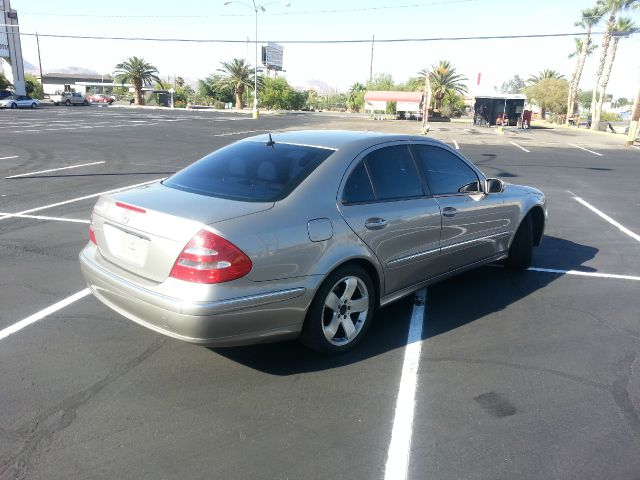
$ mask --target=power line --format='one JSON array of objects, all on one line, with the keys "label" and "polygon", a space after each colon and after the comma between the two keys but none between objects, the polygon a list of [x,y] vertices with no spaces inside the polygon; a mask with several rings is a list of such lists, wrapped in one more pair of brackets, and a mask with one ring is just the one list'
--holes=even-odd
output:
[{"label": "power line", "polygon": [[[256,40],[208,39],[168,38],[134,37],[88,36],[77,35],[22,33],[20,35],[56,38],[102,40],[141,41],[168,42],[211,43],[224,43],[237,44],[256,43]],[[583,32],[572,32],[568,33],[534,34],[511,35],[471,36],[441,37],[413,38],[385,39],[375,40],[379,43],[397,43],[420,42],[451,41],[507,39],[545,38],[564,37],[578,37],[583,35]],[[345,44],[368,43],[372,40],[368,39],[336,40],[269,40],[280,44]],[[592,32],[591,35],[604,35],[606,32]],[[613,36],[631,36],[613,33]],[[7,32],[8,36],[17,33]],[[264,41],[258,41],[258,43],[264,43]]]},{"label": "power line", "polygon": [[[433,2],[398,5],[389,5],[366,7],[325,10],[292,11],[276,12],[267,11],[261,14],[265,16],[290,16],[305,15],[328,14],[337,14],[354,12],[377,11],[382,10],[415,8],[419,7],[465,3],[473,2],[479,0],[443,0]],[[107,18],[184,18],[189,19],[206,18],[229,17],[251,17],[255,14],[242,14],[178,15],[118,15],[75,13],[35,12],[21,12],[21,15],[44,16],[64,17]]]}]

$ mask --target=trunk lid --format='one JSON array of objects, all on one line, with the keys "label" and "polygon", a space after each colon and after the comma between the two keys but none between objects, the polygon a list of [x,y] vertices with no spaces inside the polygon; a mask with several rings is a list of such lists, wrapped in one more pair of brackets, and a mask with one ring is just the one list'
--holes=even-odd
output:
[{"label": "trunk lid", "polygon": [[167,187],[158,183],[99,198],[95,207],[93,218],[93,225],[100,254],[107,260],[126,270],[152,281],[161,282],[167,278],[176,259],[186,245],[205,225],[260,212],[272,208],[274,202],[243,202],[195,194]]}]

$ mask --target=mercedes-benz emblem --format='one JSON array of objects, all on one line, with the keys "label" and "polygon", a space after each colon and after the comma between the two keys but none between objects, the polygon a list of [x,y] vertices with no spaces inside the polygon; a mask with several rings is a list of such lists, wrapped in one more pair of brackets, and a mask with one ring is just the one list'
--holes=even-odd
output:
[{"label": "mercedes-benz emblem", "polygon": [[130,218],[130,212],[127,210],[126,209],[122,215],[122,223],[126,225],[129,222]]}]

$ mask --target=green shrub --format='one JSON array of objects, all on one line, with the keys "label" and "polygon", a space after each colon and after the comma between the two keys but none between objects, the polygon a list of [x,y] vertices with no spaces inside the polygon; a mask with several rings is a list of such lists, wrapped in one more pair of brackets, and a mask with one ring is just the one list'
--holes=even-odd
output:
[{"label": "green shrub", "polygon": [[611,112],[602,112],[600,120],[603,121],[613,122],[617,122],[622,120],[620,116],[618,114]]}]

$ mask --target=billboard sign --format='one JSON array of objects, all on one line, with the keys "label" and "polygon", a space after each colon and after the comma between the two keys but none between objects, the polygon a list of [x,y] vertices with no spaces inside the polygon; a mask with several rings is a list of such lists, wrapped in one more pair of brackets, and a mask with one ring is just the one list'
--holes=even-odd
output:
[{"label": "billboard sign", "polygon": [[280,45],[273,43],[269,42],[267,46],[262,48],[262,61],[263,65],[270,69],[282,71],[283,67],[283,52],[284,48]]}]

